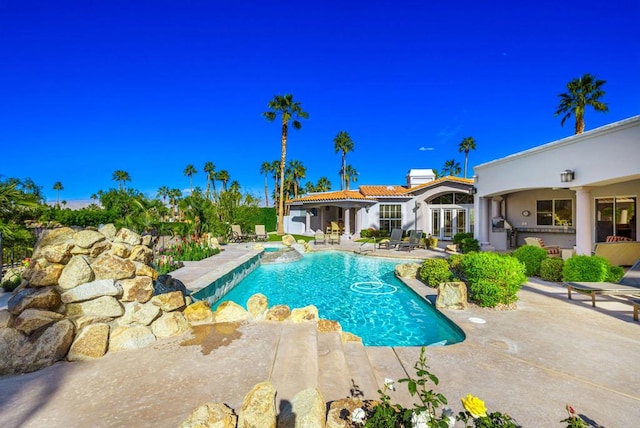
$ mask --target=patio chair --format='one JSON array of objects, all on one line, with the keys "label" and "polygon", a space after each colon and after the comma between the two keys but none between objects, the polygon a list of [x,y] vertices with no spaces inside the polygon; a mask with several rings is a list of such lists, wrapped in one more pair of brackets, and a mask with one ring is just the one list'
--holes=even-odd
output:
[{"label": "patio chair", "polygon": [[315,232],[314,239],[314,244],[317,245],[320,243],[325,244],[327,243],[327,238],[326,234],[319,229]]},{"label": "patio chair", "polygon": [[402,242],[403,229],[399,228],[392,229],[390,238],[388,240],[378,243],[378,248],[384,248],[389,249],[394,248]]},{"label": "patio chair", "polygon": [[241,227],[240,225],[231,225],[232,233],[231,241],[234,242],[243,242],[247,240],[248,236],[244,233],[242,232]]},{"label": "patio chair", "polygon": [[340,244],[340,235],[339,231],[334,231],[332,230],[330,234],[328,239],[330,244]]},{"label": "patio chair", "polygon": [[[595,298],[597,294],[606,295],[615,295],[640,296],[640,260],[629,269],[618,283],[602,282],[569,282],[563,284],[567,287],[568,299],[572,300],[572,291],[590,295],[592,299],[592,306],[595,307]],[[634,303],[634,311],[636,309]],[[631,300],[632,303],[636,300]]]},{"label": "patio chair", "polygon": [[542,248],[546,250],[549,257],[561,257],[561,250],[559,246],[547,246],[541,238],[535,237],[526,237],[525,239],[526,245],[536,246]]},{"label": "patio chair", "polygon": [[397,250],[401,250],[406,248],[410,251],[413,249],[418,248],[423,234],[422,230],[412,230],[410,232],[408,241],[403,241],[398,244]]},{"label": "patio chair", "polygon": [[265,225],[255,225],[255,237],[257,241],[266,241],[268,238],[268,234],[267,234],[265,229]]}]

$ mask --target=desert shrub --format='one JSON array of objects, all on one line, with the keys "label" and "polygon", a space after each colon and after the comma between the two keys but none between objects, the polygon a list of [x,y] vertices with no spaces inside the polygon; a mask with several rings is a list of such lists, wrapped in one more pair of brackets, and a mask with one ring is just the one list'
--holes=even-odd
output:
[{"label": "desert shrub", "polygon": [[558,282],[562,282],[562,272],[564,264],[564,260],[561,258],[550,258],[548,257],[541,261],[540,268],[540,278],[546,281]]},{"label": "desert shrub", "polygon": [[562,273],[563,275],[563,281],[572,282],[601,282],[606,281],[609,273],[609,263],[605,258],[597,256],[576,255],[565,261]]},{"label": "desert shrub", "polygon": [[436,288],[440,283],[449,281],[454,278],[450,270],[448,261],[439,257],[434,259],[428,259],[424,261],[419,270],[419,275],[421,280],[431,287]]},{"label": "desert shrub", "polygon": [[482,307],[494,307],[500,304],[508,305],[517,301],[517,293],[521,286],[527,279],[524,273],[525,267],[521,262],[513,257],[489,252],[476,252],[465,255],[460,262],[461,269],[469,287],[471,299],[477,302]]},{"label": "desert shrub", "polygon": [[525,274],[528,276],[538,276],[540,273],[541,265],[542,261],[548,258],[548,254],[546,250],[542,248],[529,245],[524,245],[515,250],[512,255],[525,265]]},{"label": "desert shrub", "polygon": [[469,238],[473,238],[473,233],[467,232],[469,233],[465,233],[461,232],[460,233],[456,233],[453,238],[453,243],[457,245],[460,245],[464,239]]},{"label": "desert shrub", "polygon": [[476,251],[480,251],[480,247],[479,242],[478,240],[472,237],[466,237],[468,238],[464,238],[460,244],[460,247],[463,253],[465,254]]},{"label": "desert shrub", "polygon": [[431,236],[427,238],[426,239],[427,248],[437,248],[438,240],[438,238]]},{"label": "desert shrub", "polygon": [[624,270],[622,267],[618,266],[612,266],[610,265],[608,269],[607,281],[610,282],[616,283],[620,281],[624,275]]}]

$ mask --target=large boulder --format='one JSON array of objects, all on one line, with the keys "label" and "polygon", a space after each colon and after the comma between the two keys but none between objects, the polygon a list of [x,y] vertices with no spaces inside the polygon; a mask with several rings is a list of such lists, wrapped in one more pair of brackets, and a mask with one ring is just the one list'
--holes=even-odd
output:
[{"label": "large boulder", "polygon": [[114,328],[111,332],[109,340],[109,350],[115,352],[125,350],[130,350],[144,348],[156,342],[156,338],[149,327],[143,326],[137,326],[129,327],[119,326]]},{"label": "large boulder", "polygon": [[70,317],[88,316],[95,317],[111,317],[113,318],[122,316],[124,313],[124,308],[118,301],[116,298],[109,296],[102,296],[102,297],[84,302],[76,303],[71,303],[67,305],[67,316]]},{"label": "large boulder", "polygon": [[26,309],[19,315],[15,319],[13,323],[13,327],[28,335],[42,327],[52,324],[64,318],[62,314],[55,312],[45,310],[33,309]]},{"label": "large boulder", "polygon": [[293,309],[289,318],[292,322],[297,323],[309,321],[318,321],[318,310],[316,306],[312,305],[307,306],[302,308],[297,308]]},{"label": "large boulder", "polygon": [[215,403],[205,403],[194,410],[184,422],[180,426],[180,428],[236,428],[237,421],[237,417],[232,409],[225,404]]},{"label": "large boulder", "polygon": [[400,278],[416,278],[416,275],[421,265],[417,263],[409,263],[403,264],[396,265],[395,270],[395,275]]},{"label": "large boulder", "polygon": [[61,299],[63,303],[71,303],[85,301],[95,299],[102,296],[115,296],[117,297],[122,295],[122,288],[111,278],[84,283],[61,294]]},{"label": "large boulder", "polygon": [[266,314],[268,310],[268,301],[266,296],[260,293],[256,293],[248,299],[247,303],[247,307],[248,311],[254,318],[259,320],[264,319]]},{"label": "large boulder", "polygon": [[104,235],[108,240],[113,241],[113,240],[116,236],[117,230],[114,224],[111,223],[104,225],[97,230]]},{"label": "large boulder", "polygon": [[273,321],[283,321],[289,318],[291,311],[288,305],[276,305],[269,309],[265,317],[266,320]]},{"label": "large boulder", "polygon": [[214,321],[214,314],[208,302],[206,301],[198,301],[186,307],[183,313],[188,322],[193,325],[203,323],[210,323]]},{"label": "large boulder", "polygon": [[31,287],[44,287],[57,285],[59,279],[65,266],[66,265],[57,263],[42,265],[38,261],[33,268],[26,269],[23,274],[23,278],[27,279]]},{"label": "large boulder", "polygon": [[277,428],[324,428],[326,423],[326,405],[323,397],[320,391],[316,388],[308,388],[297,393],[293,398],[290,405],[283,408],[278,417]]},{"label": "large boulder", "polygon": [[81,248],[88,249],[92,247],[97,242],[105,240],[105,236],[100,232],[88,229],[86,229],[73,234],[73,241],[76,246]]},{"label": "large boulder", "polygon": [[73,239],[73,237],[76,232],[71,228],[67,227],[52,229],[43,231],[38,241],[32,258],[34,259],[38,258],[42,254],[38,251],[48,246],[64,243]]},{"label": "large boulder", "polygon": [[140,303],[144,303],[148,301],[153,297],[154,293],[153,280],[147,276],[136,276],[133,278],[125,279],[118,282],[122,288],[123,292],[121,300],[126,302],[133,301],[137,301]]},{"label": "large boulder", "polygon": [[129,244],[122,242],[116,242],[111,245],[110,252],[113,255],[123,258],[129,258],[130,254],[131,254],[132,246]]},{"label": "large boulder", "polygon": [[14,293],[8,301],[7,305],[9,312],[15,315],[19,315],[23,311],[30,308],[55,311],[61,306],[61,299],[60,294],[56,291],[54,287],[47,287],[42,289],[26,288],[22,289]]},{"label": "large boulder", "polygon": [[341,332],[342,328],[339,322],[338,321],[323,319],[319,319],[318,321],[317,330],[319,333],[336,332]]},{"label": "large boulder", "polygon": [[110,328],[108,324],[102,323],[98,323],[88,325],[79,331],[70,348],[67,358],[70,361],[79,361],[96,359],[104,356],[107,350]]},{"label": "large boulder", "polygon": [[74,246],[69,242],[64,242],[53,245],[49,245],[41,249],[41,255],[50,263],[54,263],[67,264],[72,255],[71,250]]},{"label": "large boulder", "polygon": [[90,264],[88,257],[84,255],[74,255],[63,269],[57,284],[64,290],[72,289],[77,286],[94,280],[95,276]]},{"label": "large boulder", "polygon": [[149,302],[142,304],[138,302],[127,302],[123,303],[125,310],[125,312],[123,316],[117,320],[119,325],[140,325],[149,326],[161,313],[161,308]]},{"label": "large boulder", "polygon": [[449,309],[462,310],[467,308],[467,290],[465,282],[447,282],[439,285],[438,288],[438,292],[436,300],[436,307],[439,309]]},{"label": "large boulder", "polygon": [[295,245],[296,241],[295,238],[291,235],[287,234],[282,237],[282,242],[284,246],[291,247],[294,243]]},{"label": "large boulder", "polygon": [[231,301],[225,301],[220,304],[216,310],[214,314],[214,319],[216,323],[225,322],[240,322],[245,321],[251,318],[251,315],[241,306]]},{"label": "large boulder", "polygon": [[133,261],[115,256],[109,253],[103,253],[92,263],[92,267],[95,274],[95,279],[126,279],[135,276],[136,267]]},{"label": "large boulder", "polygon": [[[135,271],[136,276],[146,276],[150,278],[155,281],[158,277],[158,272],[152,267],[148,265],[138,262],[134,262],[136,269],[136,273]],[[163,294],[161,293],[155,293],[155,285],[154,283],[154,294]],[[174,291],[176,290],[171,290]]]},{"label": "large boulder", "polygon": [[132,248],[131,253],[129,257],[131,260],[147,264],[151,263],[153,259],[153,250],[143,245],[137,245]]},{"label": "large boulder", "polygon": [[113,240],[115,242],[123,242],[129,244],[133,246],[138,245],[142,242],[142,237],[137,233],[126,228],[121,228],[116,234]]},{"label": "large boulder", "polygon": [[0,328],[5,328],[10,327],[12,326],[14,317],[12,315],[8,310],[9,309],[4,309],[0,310]]},{"label": "large boulder", "polygon": [[154,321],[151,327],[153,334],[158,338],[165,338],[181,334],[190,330],[190,326],[183,314],[180,312],[168,312],[170,313],[165,313],[159,318]]},{"label": "large boulder", "polygon": [[276,391],[274,386],[269,381],[256,384],[252,389],[244,398],[238,419],[238,427],[247,428],[276,428],[276,414],[275,399]]},{"label": "large boulder", "polygon": [[183,308],[186,304],[184,296],[180,291],[171,292],[154,296],[150,299],[151,303],[161,308],[163,311],[168,312],[174,311]]},{"label": "large boulder", "polygon": [[348,397],[330,402],[329,410],[327,414],[326,424],[326,428],[347,428],[352,427],[351,420],[353,414],[356,409],[365,409],[365,404],[361,399]]},{"label": "large boulder", "polygon": [[104,240],[102,241],[96,242],[91,248],[87,250],[87,255],[90,257],[95,258],[99,256],[101,254],[105,252],[110,250],[112,245],[110,241]]}]

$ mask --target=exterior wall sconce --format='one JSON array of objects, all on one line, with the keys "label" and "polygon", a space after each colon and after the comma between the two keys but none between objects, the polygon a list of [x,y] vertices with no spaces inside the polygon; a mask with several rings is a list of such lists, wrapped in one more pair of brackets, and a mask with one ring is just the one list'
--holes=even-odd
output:
[{"label": "exterior wall sconce", "polygon": [[476,194],[477,192],[477,188],[474,186],[473,186],[469,188],[469,195],[473,195],[472,196]]},{"label": "exterior wall sconce", "polygon": [[571,182],[574,180],[575,176],[574,171],[568,169],[563,171],[560,174],[560,179],[562,183],[566,183]]}]

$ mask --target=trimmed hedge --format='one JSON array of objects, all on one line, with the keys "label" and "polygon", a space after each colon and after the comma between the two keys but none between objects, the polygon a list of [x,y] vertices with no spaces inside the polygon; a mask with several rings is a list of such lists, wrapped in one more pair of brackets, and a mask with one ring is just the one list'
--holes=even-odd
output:
[{"label": "trimmed hedge", "polygon": [[454,278],[450,270],[448,261],[441,258],[425,259],[418,272],[419,276],[422,281],[430,287],[437,288],[440,283],[449,281]]},{"label": "trimmed hedge", "polygon": [[607,281],[609,274],[609,262],[605,258],[597,256],[576,255],[565,261],[562,273],[563,281],[568,282],[602,282]]},{"label": "trimmed hedge", "polygon": [[494,307],[500,304],[508,305],[518,301],[517,293],[527,279],[524,273],[526,267],[518,260],[512,256],[488,252],[474,252],[464,256],[460,261],[460,266],[470,290],[470,298],[483,307]]},{"label": "trimmed hedge", "polygon": [[564,260],[561,258],[550,258],[548,257],[542,261],[540,265],[540,278],[546,281],[559,282],[563,281],[562,280],[562,273],[564,264]]},{"label": "trimmed hedge", "polygon": [[514,257],[525,265],[525,274],[528,276],[538,276],[540,273],[542,261],[548,258],[548,252],[544,249],[539,247],[528,245],[524,245],[515,250],[512,255]]}]

